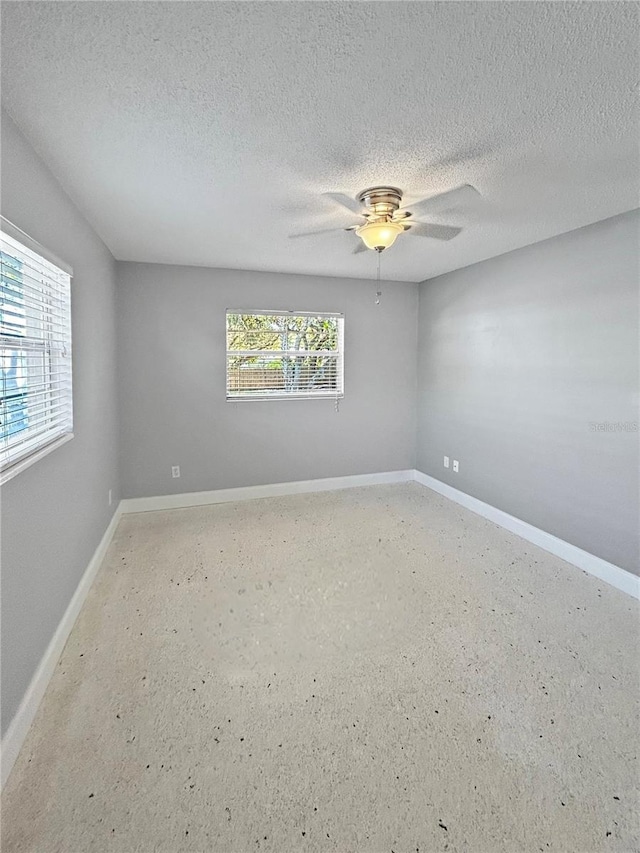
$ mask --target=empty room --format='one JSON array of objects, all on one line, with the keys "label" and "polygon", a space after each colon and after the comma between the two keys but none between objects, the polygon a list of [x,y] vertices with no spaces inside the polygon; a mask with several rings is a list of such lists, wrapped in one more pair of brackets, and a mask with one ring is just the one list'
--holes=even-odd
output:
[{"label": "empty room", "polygon": [[640,849],[640,457],[639,449],[640,5],[633,2],[262,2],[3,0],[1,12],[0,418],[2,853],[637,853]]}]

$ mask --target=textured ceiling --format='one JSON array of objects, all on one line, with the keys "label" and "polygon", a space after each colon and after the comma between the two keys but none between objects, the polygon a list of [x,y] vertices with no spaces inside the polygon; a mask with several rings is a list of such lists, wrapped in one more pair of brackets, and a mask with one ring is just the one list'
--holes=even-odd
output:
[{"label": "textured ceiling", "polygon": [[290,241],[290,233],[352,224],[353,217],[320,194],[335,190],[353,195],[371,184],[386,183],[403,188],[407,202],[463,184],[472,183],[483,195],[479,204],[432,218],[465,228],[449,243],[405,235],[381,258],[384,278],[418,281],[638,207],[638,7],[635,3],[455,2],[3,2],[2,102],[118,259],[359,277],[374,275],[376,256],[371,252],[351,254],[359,238],[344,232]]}]

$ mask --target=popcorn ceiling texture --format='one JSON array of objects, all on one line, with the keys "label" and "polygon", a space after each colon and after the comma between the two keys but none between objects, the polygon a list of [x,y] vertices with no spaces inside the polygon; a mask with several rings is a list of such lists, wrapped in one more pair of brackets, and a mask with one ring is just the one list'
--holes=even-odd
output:
[{"label": "popcorn ceiling texture", "polygon": [[534,853],[628,853],[639,848],[637,728],[638,712],[638,614],[635,600],[416,484],[407,484],[124,516],[7,785],[3,811],[3,850],[7,853],[139,853],[291,851]]},{"label": "popcorn ceiling texture", "polygon": [[352,224],[350,215],[320,195],[329,190],[352,194],[375,183],[390,183],[404,189],[408,202],[469,182],[478,188],[484,199],[476,208],[441,214],[432,220],[465,227],[450,244],[406,235],[382,258],[385,279],[420,281],[638,207],[638,4],[629,3],[385,3],[20,2],[3,4],[3,101],[14,118],[118,259],[368,278],[375,277],[375,254],[351,255],[358,238],[346,232],[289,242],[288,233]]}]

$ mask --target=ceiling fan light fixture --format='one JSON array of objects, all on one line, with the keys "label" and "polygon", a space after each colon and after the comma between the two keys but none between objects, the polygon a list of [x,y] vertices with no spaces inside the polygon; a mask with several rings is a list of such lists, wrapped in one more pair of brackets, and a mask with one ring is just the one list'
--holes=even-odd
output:
[{"label": "ceiling fan light fixture", "polygon": [[395,241],[399,234],[404,232],[404,227],[399,223],[388,221],[380,222],[369,222],[356,229],[356,233],[363,241],[367,248],[379,251],[390,247]]}]

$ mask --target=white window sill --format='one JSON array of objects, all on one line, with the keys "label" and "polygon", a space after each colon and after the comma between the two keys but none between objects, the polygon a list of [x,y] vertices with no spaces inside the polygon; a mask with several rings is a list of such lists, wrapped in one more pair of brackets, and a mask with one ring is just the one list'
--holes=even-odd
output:
[{"label": "white window sill", "polygon": [[45,445],[33,451],[33,452],[12,464],[0,472],[0,485],[4,484],[39,460],[43,458],[51,452],[74,438],[74,433],[68,433],[57,438]]},{"label": "white window sill", "polygon": [[344,393],[328,393],[326,394],[281,394],[263,395],[229,396],[225,397],[227,402],[257,402],[272,401],[295,400],[326,400],[333,401],[344,398]]}]

